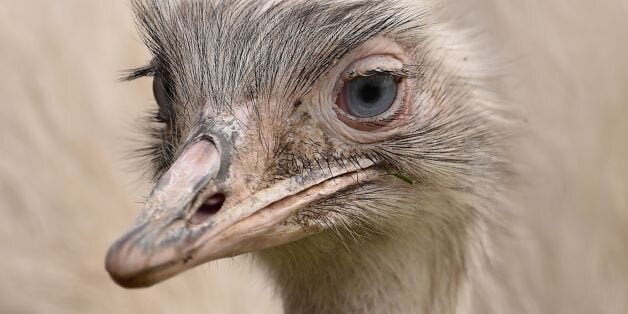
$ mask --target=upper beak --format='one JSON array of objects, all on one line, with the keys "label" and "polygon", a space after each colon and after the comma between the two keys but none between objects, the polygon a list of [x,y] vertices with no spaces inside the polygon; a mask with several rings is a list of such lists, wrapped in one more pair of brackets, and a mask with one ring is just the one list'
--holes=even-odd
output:
[{"label": "upper beak", "polygon": [[[207,139],[195,140],[184,149],[172,166],[157,183],[134,227],[111,246],[106,258],[106,269],[117,283],[128,288],[149,286],[173,276],[183,271],[208,261],[272,247],[297,240],[315,231],[312,227],[307,227],[290,218],[295,216],[300,208],[312,202],[329,196],[345,188],[371,180],[377,175],[374,170],[366,169],[373,164],[367,160],[340,168],[331,167],[324,172],[308,174],[283,180],[269,187],[242,195],[230,195],[229,191],[239,190],[223,186],[227,181],[220,177],[227,164],[215,143]],[[230,176],[241,176],[231,166]]]}]

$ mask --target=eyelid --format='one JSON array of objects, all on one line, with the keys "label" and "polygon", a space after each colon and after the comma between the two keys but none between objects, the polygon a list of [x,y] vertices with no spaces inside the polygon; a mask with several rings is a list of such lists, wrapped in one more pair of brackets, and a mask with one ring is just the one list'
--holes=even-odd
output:
[{"label": "eyelid", "polygon": [[414,78],[418,78],[422,76],[420,70],[420,66],[411,65],[407,64],[403,64],[403,67],[400,69],[396,69],[390,70],[386,69],[378,68],[364,72],[361,76],[370,76],[380,74],[386,74],[391,75],[399,79]]},{"label": "eyelid", "polygon": [[396,72],[403,69],[404,65],[403,62],[392,55],[388,54],[381,54],[377,55],[371,55],[357,60],[347,67],[341,78],[345,81],[361,76],[369,76],[369,73],[378,72]]},{"label": "eyelid", "polygon": [[333,92],[336,97],[340,93],[347,82],[358,77],[362,77],[371,76],[377,74],[390,74],[396,77],[404,78],[406,76],[394,74],[402,74],[405,64],[398,58],[391,54],[383,53],[385,54],[377,54],[366,56],[355,61],[348,66],[342,71],[333,88]]}]

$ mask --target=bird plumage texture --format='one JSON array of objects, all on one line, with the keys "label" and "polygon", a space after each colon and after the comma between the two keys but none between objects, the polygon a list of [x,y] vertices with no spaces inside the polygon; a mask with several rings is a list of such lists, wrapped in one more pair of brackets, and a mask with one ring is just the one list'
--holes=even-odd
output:
[{"label": "bird plumage texture", "polygon": [[[285,246],[261,252],[258,256],[274,275],[288,313],[434,312],[451,314],[459,309],[460,295],[466,285],[469,263],[484,263],[481,259],[471,260],[472,253],[478,257],[488,248],[487,235],[497,231],[495,225],[506,206],[501,204],[509,170],[504,154],[509,105],[495,103],[496,97],[489,80],[493,79],[475,45],[467,41],[466,34],[438,16],[438,7],[432,4],[395,1],[286,1],[260,8],[249,1],[196,1],[176,3],[154,0],[133,2],[145,42],[154,58],[149,65],[132,71],[127,76],[132,79],[152,74],[163,80],[170,99],[170,120],[158,126],[148,152],[156,167],[155,178],[171,164],[172,158],[199,125],[199,117],[206,115],[211,126],[212,116],[233,115],[240,109],[248,123],[257,124],[258,141],[262,146],[251,161],[263,175],[257,184],[264,185],[301,173],[358,163],[363,159],[371,160],[392,176],[333,195],[300,210],[295,221],[302,225],[318,225],[328,231]],[[416,110],[391,138],[364,145],[352,145],[331,136],[298,127],[313,119],[306,113],[295,119],[296,106],[314,106],[303,99],[340,59],[370,40],[389,37],[407,49],[410,60],[400,75],[414,78],[409,94]],[[248,151],[241,158],[251,158]]]}]

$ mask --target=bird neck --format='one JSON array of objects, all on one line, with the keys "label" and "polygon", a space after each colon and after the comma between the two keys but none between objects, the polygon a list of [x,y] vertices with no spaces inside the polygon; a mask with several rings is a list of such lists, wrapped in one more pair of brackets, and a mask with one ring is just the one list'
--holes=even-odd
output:
[{"label": "bird neck", "polygon": [[256,255],[276,282],[286,313],[456,313],[460,294],[464,285],[465,277],[467,226],[451,224],[445,233],[433,229],[434,223],[427,222],[424,226],[395,226],[394,230],[386,230],[364,236],[347,231],[327,231],[284,246],[261,252]]}]

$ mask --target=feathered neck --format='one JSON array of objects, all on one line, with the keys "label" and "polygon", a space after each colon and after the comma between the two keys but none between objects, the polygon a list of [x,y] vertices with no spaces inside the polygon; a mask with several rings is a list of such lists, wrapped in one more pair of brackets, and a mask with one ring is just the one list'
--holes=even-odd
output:
[{"label": "feathered neck", "polygon": [[349,231],[327,231],[288,245],[255,254],[261,262],[270,272],[278,287],[278,293],[282,296],[285,313],[457,313],[466,278],[465,274],[471,237],[469,231],[471,222],[467,219],[443,221],[441,217],[426,215],[395,224],[388,229],[362,236]]}]

